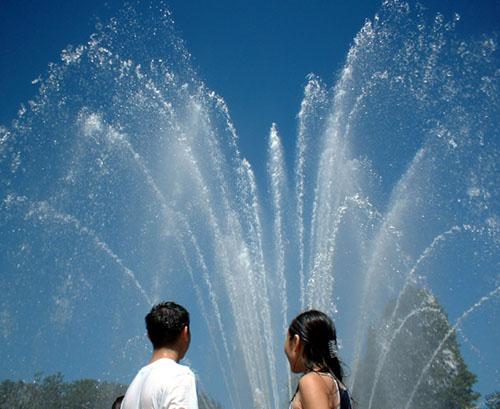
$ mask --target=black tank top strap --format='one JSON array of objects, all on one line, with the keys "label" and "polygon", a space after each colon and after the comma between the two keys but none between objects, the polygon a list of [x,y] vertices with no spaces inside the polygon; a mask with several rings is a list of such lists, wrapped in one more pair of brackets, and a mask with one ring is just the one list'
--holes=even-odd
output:
[{"label": "black tank top strap", "polygon": [[[332,373],[328,372],[319,371],[317,372],[322,373],[329,374],[332,378],[336,384],[339,392],[340,402],[340,409],[352,409],[351,398],[348,389],[344,387]],[[289,403],[289,409],[291,409],[299,388],[298,384],[296,390],[292,398]]]},{"label": "black tank top strap", "polygon": [[352,409],[350,394],[348,390],[335,376],[335,375],[330,372],[324,372],[329,374],[333,379],[337,386],[339,392],[340,402],[340,409]]}]

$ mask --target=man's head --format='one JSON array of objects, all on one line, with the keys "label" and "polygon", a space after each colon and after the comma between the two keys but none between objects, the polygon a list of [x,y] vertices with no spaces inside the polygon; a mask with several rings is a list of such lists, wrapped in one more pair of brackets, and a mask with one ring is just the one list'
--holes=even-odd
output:
[{"label": "man's head", "polygon": [[119,409],[121,408],[121,404],[124,398],[124,395],[120,395],[122,396],[117,397],[114,402],[112,406],[112,409]]},{"label": "man's head", "polygon": [[177,342],[181,334],[186,331],[189,336],[189,325],[190,321],[188,311],[183,307],[173,302],[164,302],[154,306],[150,312],[145,318],[148,335],[153,345],[154,349],[174,347]]}]

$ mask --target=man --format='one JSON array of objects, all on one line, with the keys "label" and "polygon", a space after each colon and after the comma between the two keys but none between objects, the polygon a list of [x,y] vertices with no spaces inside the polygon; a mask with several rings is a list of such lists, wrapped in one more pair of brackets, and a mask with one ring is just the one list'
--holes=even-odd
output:
[{"label": "man", "polygon": [[112,406],[112,409],[121,409],[121,404],[123,400],[124,396],[125,395],[121,395],[116,398]]},{"label": "man", "polygon": [[189,327],[189,314],[185,308],[173,302],[165,302],[154,306],[149,314],[145,317],[148,337],[153,344],[153,355],[150,363],[140,370],[128,388],[121,406],[122,409],[198,409],[198,405],[194,373],[187,367],[178,363],[185,355],[189,347],[191,338]]}]

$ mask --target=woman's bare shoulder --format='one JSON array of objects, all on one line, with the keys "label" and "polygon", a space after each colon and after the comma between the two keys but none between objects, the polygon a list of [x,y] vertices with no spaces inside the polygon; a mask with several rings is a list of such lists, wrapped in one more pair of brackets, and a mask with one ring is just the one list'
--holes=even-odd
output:
[{"label": "woman's bare shoulder", "polygon": [[311,408],[323,408],[327,409],[330,407],[329,402],[329,397],[331,388],[332,378],[326,374],[323,374],[315,372],[309,372],[302,377],[299,382],[299,387],[301,399],[302,407],[306,409]]},{"label": "woman's bare shoulder", "polygon": [[311,389],[316,390],[319,388],[324,389],[324,388],[331,389],[334,383],[332,378],[329,374],[316,372],[309,372],[301,377],[299,384],[299,388],[302,390],[307,390]]},{"label": "woman's bare shoulder", "polygon": [[310,382],[314,383],[318,381],[319,381],[320,377],[318,373],[313,371],[312,371],[305,374],[300,378],[299,383],[302,384],[309,384]]}]

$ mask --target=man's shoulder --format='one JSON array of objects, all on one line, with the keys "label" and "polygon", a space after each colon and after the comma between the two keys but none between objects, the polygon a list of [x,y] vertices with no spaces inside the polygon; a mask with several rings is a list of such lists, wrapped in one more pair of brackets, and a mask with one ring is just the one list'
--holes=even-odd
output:
[{"label": "man's shoulder", "polygon": [[193,403],[184,407],[197,408],[196,397],[196,386],[195,376],[191,369],[185,365],[179,364],[171,359],[161,359],[149,364],[141,369],[136,377],[127,391],[125,399],[128,405],[123,408],[134,408],[139,407],[139,400],[143,400],[159,402],[163,402],[175,396],[181,396],[184,400],[187,396]]},{"label": "man's shoulder", "polygon": [[174,373],[178,375],[184,375],[182,374],[195,377],[193,372],[188,366],[181,364],[169,359],[161,359],[153,363],[157,365],[155,365],[155,370],[161,371],[163,372]]}]

